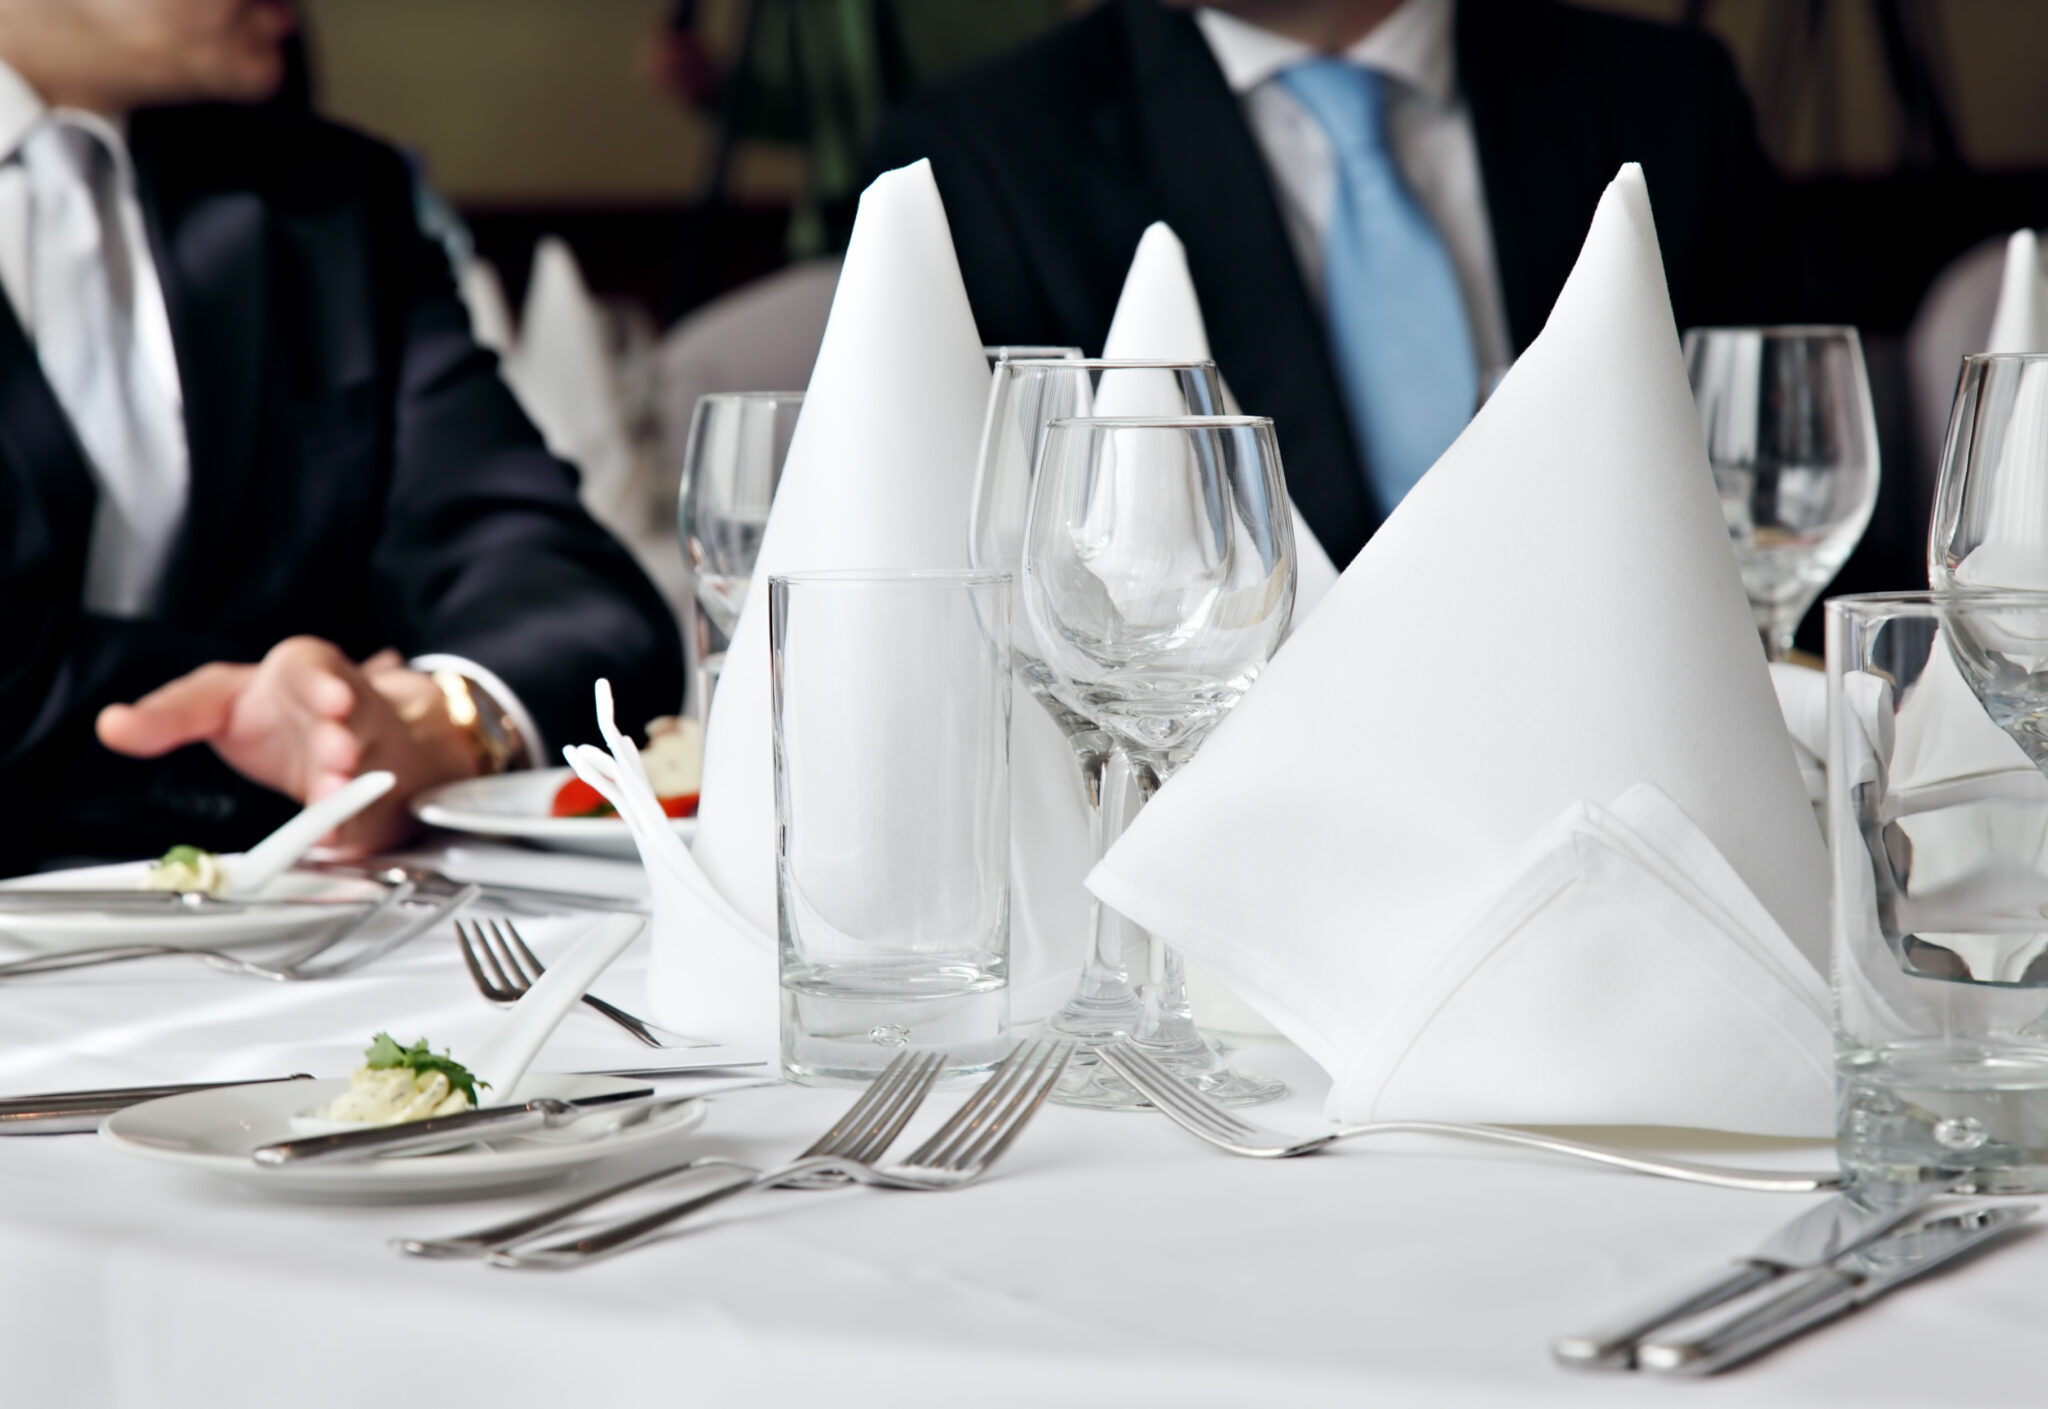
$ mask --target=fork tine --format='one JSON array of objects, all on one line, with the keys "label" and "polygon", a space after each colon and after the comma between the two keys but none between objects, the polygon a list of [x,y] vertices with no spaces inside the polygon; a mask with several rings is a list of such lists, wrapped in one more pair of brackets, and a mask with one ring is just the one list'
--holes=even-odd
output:
[{"label": "fork tine", "polygon": [[866,1137],[849,1149],[833,1152],[866,1162],[876,1160],[885,1152],[920,1108],[946,1067],[945,1053],[928,1053],[916,1064],[903,1092],[895,1103],[893,1110],[884,1116]]},{"label": "fork tine", "polygon": [[1119,1042],[1104,1051],[1113,1068],[1169,1115],[1179,1113],[1191,1121],[1228,1138],[1256,1137],[1263,1132],[1189,1085],[1157,1061],[1127,1043]]},{"label": "fork tine", "polygon": [[936,1151],[926,1163],[937,1168],[953,1169],[962,1164],[969,1151],[978,1147],[992,1115],[999,1119],[1001,1105],[1025,1081],[1039,1050],[1037,1042],[1018,1045],[1016,1061],[984,1084],[974,1114],[946,1144]]},{"label": "fork tine", "polygon": [[1019,1064],[1029,1044],[1019,1043],[990,1074],[981,1087],[923,1144],[906,1159],[906,1164],[923,1165],[932,1163],[934,1154],[949,1144],[963,1127],[967,1126],[992,1099],[996,1088]]},{"label": "fork tine", "polygon": [[999,1158],[1035,1114],[1059,1078],[1074,1049],[1071,1043],[1049,1042],[1033,1048],[1034,1064],[1024,1070],[1008,1103],[972,1144],[952,1157],[946,1167],[957,1170],[985,1168]]},{"label": "fork tine", "polygon": [[545,967],[524,940],[509,917],[504,920],[504,932],[523,960],[525,969],[533,981],[546,974]]},{"label": "fork tine", "polygon": [[841,1119],[800,1155],[800,1159],[815,1157],[829,1153],[840,1143],[850,1138],[850,1132],[859,1127],[894,1091],[904,1072],[916,1059],[913,1053],[898,1054]]},{"label": "fork tine", "polygon": [[477,988],[490,1001],[502,1001],[498,991],[483,971],[476,954],[476,947],[481,941],[480,932],[473,936],[470,922],[457,919],[454,927],[465,963]]},{"label": "fork tine", "polygon": [[488,927],[484,949],[493,970],[514,993],[522,994],[530,988],[532,982],[518,966],[494,920],[488,920],[479,925],[480,934]]}]

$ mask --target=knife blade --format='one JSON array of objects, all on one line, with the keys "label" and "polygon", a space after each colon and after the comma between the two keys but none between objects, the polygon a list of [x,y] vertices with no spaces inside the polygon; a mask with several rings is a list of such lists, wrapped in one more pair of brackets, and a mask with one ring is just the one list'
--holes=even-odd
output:
[{"label": "knife blade", "polygon": [[330,898],[304,897],[246,898],[212,896],[198,892],[170,892],[135,890],[67,888],[0,888],[0,912],[109,911],[155,913],[210,913],[307,906],[331,908],[359,907],[370,903],[363,897]]},{"label": "knife blade", "polygon": [[[485,903],[520,913],[542,914],[582,911],[649,913],[651,899],[627,899],[581,892],[546,889],[492,881],[479,881]],[[411,879],[422,895],[447,895],[466,883],[435,868],[415,865],[372,865],[324,861],[302,861],[298,869],[324,874],[374,880],[389,884]]]},{"label": "knife blade", "polygon": [[1745,1298],[1673,1325],[1638,1347],[1637,1358],[1643,1368],[1662,1374],[1697,1376],[1725,1370],[1809,1329],[1864,1304],[2011,1230],[2034,1213],[2039,1205],[2027,1204],[1970,1209],[1916,1222],[1822,1266],[1788,1274],[1755,1297]]},{"label": "knife blade", "polygon": [[45,1135],[94,1132],[105,1117],[136,1104],[191,1092],[231,1086],[310,1080],[310,1074],[300,1073],[289,1076],[242,1082],[185,1083],[49,1093],[0,1099],[0,1135]]},{"label": "knife blade", "polygon": [[465,1146],[486,1134],[500,1138],[563,1125],[601,1109],[630,1110],[637,1106],[676,1098],[658,1096],[651,1086],[569,1100],[542,1098],[520,1104],[487,1107],[444,1116],[272,1143],[254,1149],[252,1159],[259,1167],[276,1168],[313,1162],[339,1163],[403,1152],[419,1153]]},{"label": "knife blade", "polygon": [[1637,1344],[1663,1326],[1701,1313],[1762,1287],[1784,1273],[1819,1267],[1886,1234],[1959,1181],[1953,1178],[1906,1186],[1884,1185],[1835,1195],[1781,1227],[1751,1253],[1705,1277],[1680,1286],[1592,1333],[1557,1338],[1552,1344],[1553,1357],[1563,1365],[1588,1369],[1632,1369]]}]

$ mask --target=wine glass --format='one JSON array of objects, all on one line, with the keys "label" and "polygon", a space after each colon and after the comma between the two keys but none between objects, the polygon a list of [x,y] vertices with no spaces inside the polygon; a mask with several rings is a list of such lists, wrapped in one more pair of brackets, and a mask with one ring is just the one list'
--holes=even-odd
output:
[{"label": "wine glass", "polygon": [[[969,556],[974,568],[1020,574],[1031,488],[1049,421],[1088,415],[1099,402],[1171,416],[1211,414],[1222,408],[1221,382],[1212,361],[1086,361],[1056,348],[1054,358],[1002,359],[996,366],[979,454],[970,528]],[[1055,1032],[1082,1042],[1056,1098],[1073,1104],[1132,1105],[1142,1100],[1124,1081],[1095,1062],[1088,1048],[1133,1030],[1140,1009],[1121,956],[1125,930],[1091,895],[1082,974],[1075,992],[1047,1024]],[[1120,829],[1128,805],[1119,788],[1125,774],[1109,769],[1113,741],[1094,721],[1062,701],[1035,646],[1028,620],[1020,610],[1013,631],[1013,659],[1020,682],[1053,718],[1074,751],[1082,772],[1094,855],[1098,860]]]},{"label": "wine glass", "polygon": [[[1183,765],[1250,686],[1279,645],[1293,607],[1297,561],[1271,419],[1239,416],[1129,417],[1057,419],[1047,429],[1024,536],[1022,594],[1028,628],[1060,703],[1105,730],[1130,763],[1141,806]],[[1180,1075],[1219,1100],[1239,1104],[1275,1098],[1282,1084],[1233,1070],[1192,1021],[1180,957],[1153,938],[1137,993],[1139,1012],[1130,1036]]]},{"label": "wine glass", "polygon": [[1788,655],[1800,620],[1852,551],[1872,515],[1879,485],[1879,453],[1868,377],[1857,331],[1844,325],[1690,329],[1684,337],[1685,358],[1710,461],[1744,584],[1768,656],[1775,661]]},{"label": "wine glass", "polygon": [[700,722],[708,722],[710,700],[754,570],[773,497],[782,472],[803,399],[802,392],[741,392],[704,394],[695,405],[688,432],[679,498],[679,528],[694,572],[695,631],[699,673],[695,694]]}]

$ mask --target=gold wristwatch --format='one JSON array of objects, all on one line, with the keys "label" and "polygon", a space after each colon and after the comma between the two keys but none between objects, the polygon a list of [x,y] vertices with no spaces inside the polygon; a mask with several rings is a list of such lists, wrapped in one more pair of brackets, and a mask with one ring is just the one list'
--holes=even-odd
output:
[{"label": "gold wristwatch", "polygon": [[515,721],[483,686],[454,670],[440,669],[430,672],[430,678],[442,693],[448,718],[453,725],[470,735],[482,760],[481,773],[487,775],[503,773],[523,759],[525,751],[523,738]]}]

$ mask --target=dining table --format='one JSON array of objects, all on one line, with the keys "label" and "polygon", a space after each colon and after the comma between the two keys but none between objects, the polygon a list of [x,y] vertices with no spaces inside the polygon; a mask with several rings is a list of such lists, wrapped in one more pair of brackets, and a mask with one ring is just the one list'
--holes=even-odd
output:
[{"label": "dining table", "polygon": [[[589,1009],[578,1009],[543,1050],[537,1068],[565,1072],[749,1059],[765,1063],[661,1087],[706,1092],[703,1123],[538,1190],[435,1202],[324,1202],[136,1157],[92,1133],[0,1138],[0,1404],[25,1406],[530,1405],[1428,1405],[2038,1405],[2044,1390],[2036,1356],[2048,1321],[2048,1237],[2023,1229],[2009,1247],[1970,1259],[1729,1373],[1699,1383],[1559,1367],[1548,1346],[1739,1255],[1819,1197],[1706,1188],[1418,1136],[1359,1141],[1288,1161],[1237,1158],[1201,1143],[1157,1114],[1046,1107],[987,1181],[952,1193],[774,1190],[729,1202],[650,1246],[572,1270],[513,1269],[402,1256],[391,1239],[461,1232],[617,1177],[708,1154],[760,1166],[793,1156],[854,1099],[853,1089],[777,1083],[773,1054],[640,1046]],[[129,1084],[345,1074],[375,1030],[457,1046],[493,1021],[446,926],[360,972],[318,983],[272,984],[169,958],[0,983],[0,1095]],[[637,865],[446,840],[415,855],[453,871],[631,898],[645,890]],[[1828,1143],[1608,1128],[1575,1136],[1693,1158],[1790,1169],[1829,1166]],[[1321,1129],[1328,1079],[1297,1047],[1268,1036],[1235,1041],[1235,1061],[1286,1081],[1290,1094],[1254,1117],[1287,1131]],[[643,1012],[644,935],[593,990],[623,1008]],[[542,957],[560,952],[594,916],[518,917]],[[966,1095],[942,1085],[897,1146],[907,1150]]]}]

